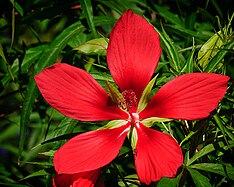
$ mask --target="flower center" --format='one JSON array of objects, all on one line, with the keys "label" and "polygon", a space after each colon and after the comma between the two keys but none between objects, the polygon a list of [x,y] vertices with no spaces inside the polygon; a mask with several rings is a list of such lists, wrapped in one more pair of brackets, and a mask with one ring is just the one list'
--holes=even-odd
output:
[{"label": "flower center", "polygon": [[131,121],[132,125],[133,126],[139,123],[139,117],[138,113],[130,113],[129,116],[129,121]]},{"label": "flower center", "polygon": [[131,90],[125,90],[122,92],[123,98],[124,96],[125,103],[124,103],[126,107],[124,110],[127,110],[129,112],[134,112],[135,108],[136,110],[137,104],[137,99],[136,95],[134,91],[130,89]]}]

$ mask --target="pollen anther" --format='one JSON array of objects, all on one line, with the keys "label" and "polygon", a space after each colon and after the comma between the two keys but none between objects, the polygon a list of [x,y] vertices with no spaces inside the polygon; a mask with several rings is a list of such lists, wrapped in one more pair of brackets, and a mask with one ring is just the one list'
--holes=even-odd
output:
[{"label": "pollen anther", "polygon": [[122,92],[123,98],[124,96],[125,103],[124,103],[128,111],[136,107],[137,107],[137,99],[136,95],[134,91],[130,89],[131,90],[125,90]]}]

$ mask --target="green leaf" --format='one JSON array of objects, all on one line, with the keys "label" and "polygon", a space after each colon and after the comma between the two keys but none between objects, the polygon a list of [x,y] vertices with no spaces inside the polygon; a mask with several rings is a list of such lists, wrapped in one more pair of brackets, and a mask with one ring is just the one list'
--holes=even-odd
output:
[{"label": "green leaf", "polygon": [[112,17],[108,17],[107,15],[105,16],[95,16],[93,21],[94,21],[95,26],[100,26],[109,25],[107,26],[111,25],[114,25],[116,23],[117,19]]},{"label": "green leaf", "polygon": [[226,140],[227,144],[229,144],[226,138],[227,135],[231,140],[233,140],[234,142],[234,136],[233,132],[229,130],[226,126],[225,122],[223,121],[222,120],[218,114],[215,114],[214,117],[214,119],[218,127],[221,131],[223,135],[225,140]]},{"label": "green leaf", "polygon": [[234,180],[234,169],[232,165],[230,164],[224,164],[208,163],[199,163],[201,164],[196,164],[189,166],[192,168],[205,171],[215,173],[231,179],[232,180]]},{"label": "green leaf", "polygon": [[140,186],[140,182],[138,178],[137,174],[130,174],[132,175],[124,176],[124,181],[122,180],[119,181],[118,184],[120,187],[133,187]]},{"label": "green leaf", "polygon": [[48,175],[48,173],[43,169],[38,171],[37,171],[27,176],[20,180],[20,181],[30,178],[35,177]]},{"label": "green leaf", "polygon": [[187,60],[186,65],[185,65],[183,70],[182,71],[182,72],[191,73],[193,72],[194,56],[194,52],[195,54],[196,48],[194,44],[192,47],[192,50]]},{"label": "green leaf", "polygon": [[93,12],[92,5],[90,0],[81,0],[80,2],[81,3],[82,11],[82,12],[86,19],[93,35],[96,39],[97,36],[97,32],[93,21]]},{"label": "green leaf", "polygon": [[217,53],[224,44],[222,32],[220,31],[216,33],[200,48],[200,50],[198,52],[198,62],[197,62],[202,68],[203,70],[207,66],[209,62]]},{"label": "green leaf", "polygon": [[[215,147],[214,144],[209,144],[207,145],[200,150],[201,151],[196,152],[194,156],[188,160],[187,164],[185,165],[189,166],[190,165],[198,159],[206,155],[207,154],[211,153],[211,152],[215,151]],[[216,146],[222,147],[225,147],[224,143],[222,142],[218,142],[217,141]]]},{"label": "green leaf", "polygon": [[[98,1],[104,5],[104,7],[108,7],[113,10],[111,11],[114,12],[116,17],[123,14],[127,9],[131,9],[134,12],[138,14],[142,15],[142,9],[139,7],[146,6],[144,2],[141,0],[132,0],[128,1],[122,0],[118,1],[114,0],[100,0]],[[117,12],[117,16],[116,14]]]},{"label": "green leaf", "polygon": [[100,128],[101,129],[110,129],[117,128],[126,124],[128,122],[125,120],[113,120],[107,123],[107,124]]},{"label": "green leaf", "polygon": [[[3,51],[2,45],[0,43],[0,55],[2,58],[4,63],[1,63],[0,67],[1,67],[4,72],[8,72],[9,74],[9,78],[13,80],[14,80],[14,76],[12,72],[11,71],[10,65],[9,64],[6,59],[5,55]],[[4,83],[3,78],[1,81],[4,87],[6,86]]]},{"label": "green leaf", "polygon": [[[31,48],[26,51],[25,55],[20,68],[21,68],[21,73],[28,73],[29,70],[31,65],[38,59],[39,59],[44,50],[49,46],[46,45],[42,45],[35,47]],[[8,74],[6,74],[2,80],[3,86],[6,86],[12,78],[12,76],[17,76],[17,75],[19,71],[19,63],[18,59],[14,61],[14,62],[10,68],[10,70]]]},{"label": "green leaf", "polygon": [[110,41],[106,38],[96,38],[98,39],[94,39],[84,43],[85,44],[82,44],[73,50],[77,50],[79,52],[89,55],[96,54],[101,56],[105,56],[106,54],[106,50],[108,45],[108,41]]},{"label": "green leaf", "polygon": [[223,59],[225,55],[229,52],[231,52],[234,45],[234,40],[232,40],[232,41],[228,43],[228,44],[224,46],[222,50],[221,50],[212,58],[207,66],[204,71],[207,72],[213,72],[218,65]]},{"label": "green leaf", "polygon": [[51,43],[48,47],[43,53],[39,60],[35,69],[32,76],[30,78],[29,83],[28,83],[22,110],[21,115],[20,131],[19,150],[19,154],[18,163],[19,163],[22,151],[23,151],[24,145],[26,138],[27,124],[28,126],[29,119],[32,109],[33,106],[38,94],[38,90],[36,84],[34,80],[34,75],[38,74],[40,72],[46,67],[52,65],[56,60],[59,54],[69,41],[70,39],[79,33],[84,31],[85,29],[83,25],[79,22],[73,24],[64,30],[61,34],[57,36],[55,40],[51,42]]},{"label": "green leaf", "polygon": [[14,137],[15,135],[19,130],[19,126],[15,124],[12,124],[8,126],[7,127],[2,129],[1,132],[0,141],[1,143],[5,141],[9,141],[7,140],[10,139]]},{"label": "green leaf", "polygon": [[98,72],[91,73],[93,72],[90,73],[93,78],[98,81],[106,81],[114,83],[114,81],[111,75],[107,74],[108,73]]},{"label": "green leaf", "polygon": [[38,153],[41,155],[52,157],[53,157],[55,152],[57,151],[54,150],[50,150],[46,152]]},{"label": "green leaf", "polygon": [[149,118],[144,119],[141,121],[146,127],[150,127],[156,122],[160,122],[158,123],[172,121],[172,119],[164,118],[155,117],[151,117]]},{"label": "green leaf", "polygon": [[184,24],[183,23],[178,16],[178,15],[172,13],[165,8],[161,6],[155,5],[156,8],[159,14],[160,15],[166,20],[167,20],[172,23],[176,25],[179,25],[184,27]]},{"label": "green leaf", "polygon": [[120,108],[124,110],[127,109],[126,103],[124,98],[123,96],[116,87],[112,84],[111,85],[108,81],[106,82],[107,92],[108,94],[114,103],[118,105],[119,107]]},{"label": "green leaf", "polygon": [[24,15],[24,11],[22,7],[21,7],[19,3],[14,0],[10,0],[10,1],[15,8],[22,17]]},{"label": "green leaf", "polygon": [[183,26],[177,25],[168,25],[168,27],[169,27],[174,30],[175,30],[175,32],[183,36],[184,37],[188,38],[189,37],[196,37],[194,38],[203,40],[207,39],[207,37],[211,36],[207,34],[209,33],[205,33],[197,32],[193,30],[188,29]]},{"label": "green leaf", "polygon": [[[55,130],[54,129],[54,133],[53,137],[55,138],[60,136],[65,135],[72,133],[74,129],[77,124],[78,121],[77,120],[66,117],[59,123],[59,124]],[[53,149],[58,149],[63,143],[64,142],[58,141],[55,143],[54,144]],[[48,156],[50,156],[49,154]]]},{"label": "green leaf", "polygon": [[7,61],[3,51],[2,44],[0,44],[0,55],[4,61],[6,64],[7,62]]},{"label": "green leaf", "polygon": [[192,131],[181,141],[180,146],[192,136],[197,133],[197,131],[193,132],[195,131]]},{"label": "green leaf", "polygon": [[214,117],[214,119],[218,127],[221,131],[225,140],[227,143],[228,145],[228,142],[226,136],[227,134],[233,141],[234,139],[234,135],[226,128],[224,123],[222,121],[218,114],[215,114]]},{"label": "green leaf", "polygon": [[137,133],[136,128],[132,128],[130,132],[129,134],[128,132],[128,139],[130,140],[131,144],[132,150],[135,150],[138,139],[138,137]]},{"label": "green leaf", "polygon": [[[25,161],[27,162],[23,162],[23,164],[27,164],[36,165],[49,166],[53,166],[53,164],[48,162],[41,162],[43,161],[37,162],[29,162]],[[46,154],[42,154],[42,155],[46,155],[47,156]],[[39,154],[41,154],[40,152]]]},{"label": "green leaf", "polygon": [[139,113],[144,110],[148,103],[150,99],[150,96],[153,86],[155,83],[157,76],[157,74],[148,84],[144,90],[139,101],[138,106],[137,113]]},{"label": "green leaf", "polygon": [[180,64],[179,61],[180,63],[178,51],[175,47],[175,43],[170,39],[163,27],[162,25],[162,34],[160,31],[155,28],[155,29],[159,34],[163,44],[165,45],[168,57],[170,60],[170,64],[175,71],[176,69],[176,72],[180,72],[180,67],[179,69]]},{"label": "green leaf", "polygon": [[6,167],[1,164],[0,167],[0,174],[6,176],[10,176],[11,174],[12,173],[8,172],[6,168],[4,168]]},{"label": "green leaf", "polygon": [[199,151],[191,158],[189,160],[187,163],[187,165],[189,165],[196,161],[196,160],[209,153],[215,150],[215,148],[213,144],[210,144],[206,146]]},{"label": "green leaf", "polygon": [[189,168],[186,169],[189,171],[189,172],[196,186],[197,187],[212,187],[212,186],[209,181],[209,179],[200,173],[196,170]]},{"label": "green leaf", "polygon": [[166,186],[171,187],[176,187],[177,186],[177,182],[175,178],[166,178],[164,177],[158,182],[157,187],[168,187]]},{"label": "green leaf", "polygon": [[158,181],[157,186],[158,187],[177,187],[181,178],[182,174],[181,172],[176,178],[168,178],[164,177]]}]

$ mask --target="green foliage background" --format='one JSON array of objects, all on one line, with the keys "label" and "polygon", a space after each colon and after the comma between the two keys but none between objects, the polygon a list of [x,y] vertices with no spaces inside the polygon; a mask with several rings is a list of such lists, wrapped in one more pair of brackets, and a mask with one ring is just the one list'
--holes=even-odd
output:
[{"label": "green foliage background", "polygon": [[[109,35],[114,24],[119,17],[125,10],[130,9],[148,19],[160,34],[163,51],[158,67],[155,73],[159,73],[153,92],[176,76],[191,72],[212,72],[230,76],[229,86],[226,94],[216,110],[206,119],[195,121],[175,121],[155,123],[153,127],[174,136],[180,144],[185,155],[184,164],[180,169],[176,178],[172,179],[164,178],[150,186],[199,186],[203,187],[234,186],[234,149],[234,128],[233,124],[234,110],[234,94],[233,89],[234,69],[233,65],[234,57],[233,53],[234,45],[232,25],[234,16],[232,0],[207,0],[203,1],[177,0],[161,0],[157,1],[149,0],[58,0],[53,1],[41,0],[27,1],[1,0],[0,13],[0,131],[0,186],[51,186],[51,180],[55,172],[53,168],[52,160],[53,154],[65,141],[76,134],[99,128],[107,123],[86,123],[66,118],[50,107],[44,100],[38,91],[33,76],[46,67],[59,61],[65,62],[86,70],[104,87],[106,80],[112,82],[106,61],[105,48],[96,47],[95,43],[107,46]],[[133,157],[128,141],[126,141],[117,158],[103,170],[101,177],[105,182],[107,186],[141,186],[135,172]]]}]

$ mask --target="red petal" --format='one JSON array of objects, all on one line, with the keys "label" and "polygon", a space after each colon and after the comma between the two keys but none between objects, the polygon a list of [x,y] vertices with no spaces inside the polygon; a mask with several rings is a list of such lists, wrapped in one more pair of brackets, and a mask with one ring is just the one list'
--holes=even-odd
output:
[{"label": "red petal", "polygon": [[115,129],[107,129],[92,131],[79,135],[75,137],[70,140],[57,151],[54,156],[54,165],[56,170],[58,174],[70,174],[83,172],[97,169],[109,163],[117,156],[125,138],[130,128],[130,123]]},{"label": "red petal", "polygon": [[107,51],[107,59],[109,68],[113,78],[122,91],[131,89],[136,92],[139,100],[142,92],[148,83],[158,63],[161,52],[160,42],[158,33],[155,31],[153,26],[148,23],[145,19],[129,10],[127,10],[118,21],[114,27],[111,33]]},{"label": "red petal", "polygon": [[227,88],[227,84],[229,77],[221,75],[208,73],[193,73],[180,76],[174,79],[163,86],[154,96],[149,103],[145,109],[140,115],[141,118],[156,117],[179,119],[194,120],[204,118],[208,116],[210,112],[216,108],[219,101],[223,98]]},{"label": "red petal", "polygon": [[71,174],[57,174],[53,179],[53,186],[56,187],[94,187],[100,173],[101,169],[99,169],[95,170],[81,173]]},{"label": "red petal", "polygon": [[35,76],[36,82],[42,94],[46,100],[51,106],[59,111],[66,116],[80,120],[85,121],[96,121],[100,120],[121,119],[127,119],[128,115],[126,114],[115,105],[110,103],[108,95],[105,91],[88,73],[83,70],[69,65],[64,63],[58,63],[54,65],[43,70],[39,75]]},{"label": "red petal", "polygon": [[138,139],[135,152],[135,162],[137,173],[139,178],[142,183],[150,184],[153,181],[157,181],[164,177],[175,177],[178,168],[182,165],[183,161],[183,157],[181,149],[177,142],[170,136],[166,134],[160,132],[146,127],[143,125],[141,123],[137,129]]}]

